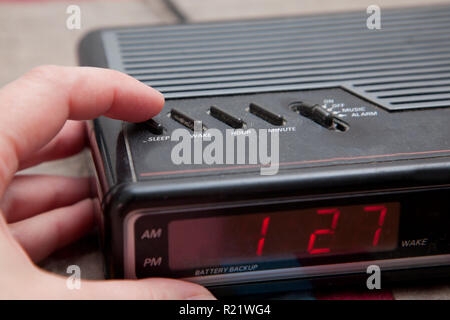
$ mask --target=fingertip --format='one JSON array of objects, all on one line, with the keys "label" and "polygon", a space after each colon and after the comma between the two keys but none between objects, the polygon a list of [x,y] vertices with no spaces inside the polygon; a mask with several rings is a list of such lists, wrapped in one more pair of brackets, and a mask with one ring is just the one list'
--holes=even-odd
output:
[{"label": "fingertip", "polygon": [[[160,113],[163,108],[165,103],[165,99],[163,94],[155,89],[142,83],[146,88],[146,89],[149,94],[148,100],[145,102],[146,106],[147,109],[149,113],[148,114],[144,120],[148,120]],[[139,120],[142,121],[142,119]]]},{"label": "fingertip", "polygon": [[208,290],[204,288],[205,292],[198,294],[190,296],[188,296],[183,300],[217,300],[217,298],[216,297],[212,295],[212,293],[208,291]]},{"label": "fingertip", "polygon": [[191,297],[185,300],[218,300],[215,297],[210,294],[211,295],[200,295]]},{"label": "fingertip", "polygon": [[206,288],[198,284],[186,282],[183,283],[187,283],[192,286],[192,292],[191,292],[183,297],[182,300],[217,300],[211,292]]},{"label": "fingertip", "polygon": [[151,278],[147,279],[143,279],[139,280],[141,283],[145,283],[151,291],[152,299],[159,300],[216,300],[216,299],[209,290],[202,286],[201,285],[190,282],[175,279],[157,278]]},{"label": "fingertip", "polygon": [[153,103],[151,107],[149,109],[151,113],[151,115],[148,119],[144,119],[147,120],[159,114],[162,110],[164,106],[165,102],[165,98],[163,94],[155,89],[151,88],[152,87],[146,86],[152,90],[153,97],[152,99]]},{"label": "fingertip", "polygon": [[112,79],[116,77],[115,83],[119,83],[120,87],[116,87],[113,99],[114,103],[106,114],[106,116],[117,119],[124,120],[130,122],[141,122],[150,119],[158,114],[164,108],[165,99],[162,93],[130,76],[113,70],[114,76],[110,78]]},{"label": "fingertip", "polygon": [[[132,84],[136,85],[136,89],[138,88],[140,89],[135,91],[136,99],[133,101],[137,104],[134,107],[140,109],[134,114],[138,117],[137,121],[144,121],[149,119],[157,115],[163,109],[165,101],[164,95],[161,92],[130,76],[126,75],[128,77],[132,80]],[[133,106],[128,107],[133,108]]]}]

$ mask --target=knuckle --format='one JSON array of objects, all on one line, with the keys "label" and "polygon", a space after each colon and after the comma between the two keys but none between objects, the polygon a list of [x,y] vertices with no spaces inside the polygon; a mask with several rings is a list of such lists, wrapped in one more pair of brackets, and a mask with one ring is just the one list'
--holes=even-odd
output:
[{"label": "knuckle", "polygon": [[62,68],[58,66],[54,65],[43,65],[32,68],[24,77],[29,78],[35,80],[40,80],[40,81],[44,80],[51,81],[56,80],[61,77]]}]

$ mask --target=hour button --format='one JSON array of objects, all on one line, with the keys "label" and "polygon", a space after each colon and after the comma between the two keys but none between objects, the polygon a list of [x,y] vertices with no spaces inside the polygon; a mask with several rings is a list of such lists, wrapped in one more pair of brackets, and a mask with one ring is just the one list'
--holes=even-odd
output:
[{"label": "hour button", "polygon": [[211,116],[223,122],[231,127],[235,129],[239,129],[244,127],[245,123],[242,119],[234,117],[233,115],[229,114],[215,106],[211,106],[209,112]]}]

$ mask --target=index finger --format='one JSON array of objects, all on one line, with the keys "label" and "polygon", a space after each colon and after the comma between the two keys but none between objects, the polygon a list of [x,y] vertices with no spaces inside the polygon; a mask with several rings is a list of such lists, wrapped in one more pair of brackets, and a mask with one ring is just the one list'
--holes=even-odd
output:
[{"label": "index finger", "polygon": [[162,94],[129,76],[113,70],[85,67],[73,67],[43,66],[34,69],[24,76],[4,87],[0,91],[0,196],[3,192],[5,184],[9,181],[18,167],[19,161],[23,160],[50,141],[62,127],[67,119],[81,120],[94,118],[103,115],[113,118],[134,122],[147,120],[157,114],[162,109],[164,102]]}]

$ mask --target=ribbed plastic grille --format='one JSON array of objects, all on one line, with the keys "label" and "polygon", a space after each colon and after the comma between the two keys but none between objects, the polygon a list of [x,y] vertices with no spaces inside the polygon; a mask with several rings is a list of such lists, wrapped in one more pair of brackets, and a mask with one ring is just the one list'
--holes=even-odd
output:
[{"label": "ribbed plastic grille", "polygon": [[125,72],[163,92],[169,98],[314,88],[342,86],[391,110],[450,106],[450,7],[429,7],[381,11],[381,30],[369,30],[366,26],[366,12],[251,21],[148,27],[110,30],[105,38],[110,66]]}]

